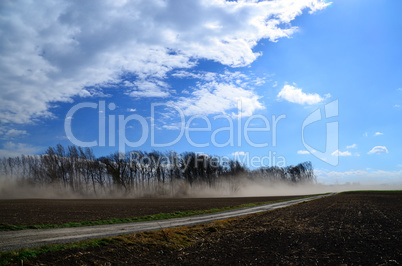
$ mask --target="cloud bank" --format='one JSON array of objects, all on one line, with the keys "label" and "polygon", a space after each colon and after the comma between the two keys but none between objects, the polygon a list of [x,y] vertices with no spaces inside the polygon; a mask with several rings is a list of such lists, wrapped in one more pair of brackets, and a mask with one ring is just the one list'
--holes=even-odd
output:
[{"label": "cloud bank", "polygon": [[[391,184],[398,184],[400,188],[402,184],[402,170],[396,171],[372,170],[354,170],[352,169],[348,171],[342,172],[323,170],[315,169],[314,171],[317,176],[318,181],[328,184],[332,184],[350,182],[356,182],[365,185]],[[391,188],[392,189],[398,189],[397,187]]]}]

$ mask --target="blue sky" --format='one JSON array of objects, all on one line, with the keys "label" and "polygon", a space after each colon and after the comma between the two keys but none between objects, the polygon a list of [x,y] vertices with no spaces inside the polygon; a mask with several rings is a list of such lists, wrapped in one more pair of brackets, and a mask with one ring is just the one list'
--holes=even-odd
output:
[{"label": "blue sky", "polygon": [[[250,166],[291,165],[308,160],[312,161],[319,181],[325,183],[361,182],[365,184],[402,183],[401,115],[402,109],[402,34],[402,20],[398,13],[402,6],[400,1],[341,0],[332,2],[315,0],[273,1],[156,1],[87,1],[85,6],[78,1],[43,1],[39,4],[23,1],[1,1],[0,10],[0,156],[43,153],[47,146],[77,144],[75,140],[90,143],[98,157],[115,151],[146,150],[193,151],[238,158]],[[321,113],[321,119],[304,126],[308,118]],[[66,133],[66,125],[71,127],[72,136]]]}]

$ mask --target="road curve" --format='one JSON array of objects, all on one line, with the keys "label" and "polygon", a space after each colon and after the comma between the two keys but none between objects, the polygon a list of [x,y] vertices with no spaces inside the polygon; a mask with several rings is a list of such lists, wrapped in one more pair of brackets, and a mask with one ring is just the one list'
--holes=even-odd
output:
[{"label": "road curve", "polygon": [[48,244],[76,242],[81,240],[106,237],[115,236],[143,231],[147,231],[166,228],[205,223],[217,220],[221,220],[256,213],[268,211],[293,205],[333,195],[330,194],[269,204],[209,214],[186,217],[164,220],[141,222],[118,224],[92,226],[68,228],[46,229],[38,229],[15,231],[8,231],[0,232],[0,251],[14,250],[16,249],[34,247]]}]

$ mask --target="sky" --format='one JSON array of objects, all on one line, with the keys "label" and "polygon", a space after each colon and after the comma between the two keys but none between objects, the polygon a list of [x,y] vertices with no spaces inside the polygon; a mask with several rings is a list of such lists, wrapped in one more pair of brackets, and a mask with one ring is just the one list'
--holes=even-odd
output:
[{"label": "sky", "polygon": [[189,1],[185,0],[87,1],[33,1],[3,0],[0,6],[0,156],[17,156],[21,154],[43,154],[47,147],[59,144],[89,146],[99,156],[135,150],[190,151],[237,159],[252,169],[268,166],[288,166],[311,160],[320,183],[402,184],[402,146],[401,137],[402,91],[402,20],[399,14],[402,2],[393,0],[336,0],[332,1],[308,0],[238,1],[211,0]]}]

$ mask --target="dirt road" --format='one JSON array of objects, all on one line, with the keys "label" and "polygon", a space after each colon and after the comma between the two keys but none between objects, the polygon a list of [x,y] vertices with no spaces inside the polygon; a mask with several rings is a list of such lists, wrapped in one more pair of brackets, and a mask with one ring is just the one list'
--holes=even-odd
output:
[{"label": "dirt road", "polygon": [[262,212],[285,207],[300,203],[317,199],[331,195],[318,196],[276,203],[247,208],[204,215],[157,221],[122,224],[70,228],[52,229],[27,230],[17,231],[0,232],[0,251],[3,251],[36,246],[55,243],[64,243],[73,242],[86,239],[106,237],[132,233],[136,232],[153,230],[186,225],[191,225],[236,217],[254,213]]},{"label": "dirt road", "polygon": [[117,218],[122,219],[164,213],[203,210],[241,205],[242,204],[267,202],[292,199],[302,197],[297,195],[290,196],[240,197],[200,198],[139,198],[85,199],[22,199],[0,200],[0,224],[19,225],[60,224],[75,222],[107,220]]}]

